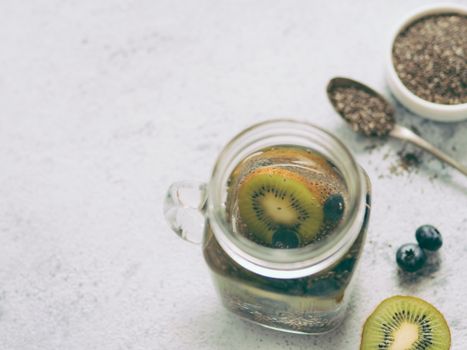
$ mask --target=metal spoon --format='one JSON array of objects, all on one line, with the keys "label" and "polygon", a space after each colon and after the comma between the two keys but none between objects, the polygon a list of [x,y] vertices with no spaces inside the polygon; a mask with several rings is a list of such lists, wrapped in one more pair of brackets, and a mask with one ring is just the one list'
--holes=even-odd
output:
[{"label": "metal spoon", "polygon": [[[341,77],[337,77],[330,80],[327,87],[327,91],[328,97],[335,110],[342,116],[344,120],[352,125],[354,130],[368,136],[383,136],[388,135],[401,140],[408,141],[417,146],[429,152],[436,157],[455,168],[462,173],[467,176],[467,167],[462,164],[429,143],[406,127],[401,126],[395,123],[394,116],[394,109],[385,98],[369,87],[361,83],[351,79]],[[371,117],[364,120],[359,121],[360,125],[341,112],[337,105],[334,93],[337,88],[354,88],[370,95],[375,98],[379,99],[385,106],[384,110],[386,114],[384,118],[384,125],[382,125],[381,116],[375,117],[373,121]]]}]

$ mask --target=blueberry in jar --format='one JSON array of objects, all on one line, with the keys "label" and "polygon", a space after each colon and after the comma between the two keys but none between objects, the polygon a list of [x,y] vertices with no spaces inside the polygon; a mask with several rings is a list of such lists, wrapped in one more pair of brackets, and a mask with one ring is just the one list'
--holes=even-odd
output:
[{"label": "blueberry in jar", "polygon": [[273,247],[278,248],[296,248],[299,246],[300,242],[298,235],[294,230],[287,228],[279,228],[274,234],[272,238],[272,243]]},{"label": "blueberry in jar", "polygon": [[344,213],[345,207],[344,200],[341,194],[333,194],[326,199],[323,206],[324,218],[326,222],[330,222],[336,224],[342,219]]}]

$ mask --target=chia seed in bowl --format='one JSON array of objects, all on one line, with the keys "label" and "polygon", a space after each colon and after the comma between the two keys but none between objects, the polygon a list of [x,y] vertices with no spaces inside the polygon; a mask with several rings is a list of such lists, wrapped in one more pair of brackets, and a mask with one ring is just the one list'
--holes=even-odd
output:
[{"label": "chia seed in bowl", "polygon": [[455,105],[467,103],[467,16],[459,13],[441,13],[424,16],[412,22],[396,36],[392,49],[392,59],[395,70],[400,80],[412,93],[426,101],[446,105]]}]

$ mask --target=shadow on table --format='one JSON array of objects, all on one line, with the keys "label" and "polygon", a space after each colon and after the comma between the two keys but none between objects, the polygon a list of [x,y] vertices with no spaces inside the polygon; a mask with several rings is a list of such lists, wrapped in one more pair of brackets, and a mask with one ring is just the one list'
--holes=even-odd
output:
[{"label": "shadow on table", "polygon": [[419,285],[424,283],[422,281],[432,279],[441,268],[442,260],[440,255],[436,252],[427,252],[427,261],[424,267],[420,270],[415,273],[405,272],[399,269],[398,270],[398,278],[400,286],[404,287],[408,287],[414,285]]}]

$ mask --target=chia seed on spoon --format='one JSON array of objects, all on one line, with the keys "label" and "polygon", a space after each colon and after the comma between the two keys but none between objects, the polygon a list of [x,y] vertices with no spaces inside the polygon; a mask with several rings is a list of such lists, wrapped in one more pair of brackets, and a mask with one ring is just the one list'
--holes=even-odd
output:
[{"label": "chia seed on spoon", "polygon": [[[337,77],[330,80],[327,86],[327,95],[334,108],[351,126],[356,131],[367,136],[372,136],[381,137],[390,136],[404,141],[408,141],[433,155],[439,159],[457,169],[458,171],[467,176],[467,167],[458,161],[438,149],[409,129],[395,123],[394,116],[394,110],[390,104],[385,98],[369,87],[357,81],[347,78],[341,77]],[[408,157],[405,161],[416,164],[417,162],[414,157]]]},{"label": "chia seed on spoon", "polygon": [[328,94],[331,101],[336,110],[351,126],[354,131],[361,133],[367,136],[376,136],[380,137],[385,136],[393,129],[395,121],[393,116],[394,112],[393,108],[381,97],[373,92],[368,90],[365,86],[357,84],[351,85],[331,85],[328,88]]}]

